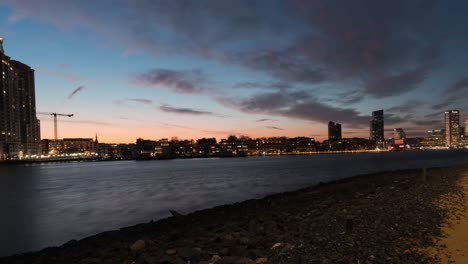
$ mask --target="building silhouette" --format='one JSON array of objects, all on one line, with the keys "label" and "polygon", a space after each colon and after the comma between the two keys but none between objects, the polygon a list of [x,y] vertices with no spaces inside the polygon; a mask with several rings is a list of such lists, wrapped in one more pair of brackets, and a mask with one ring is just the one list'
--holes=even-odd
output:
[{"label": "building silhouette", "polygon": [[395,128],[394,131],[394,139],[397,140],[402,140],[406,139],[406,134],[402,128]]},{"label": "building silhouette", "polygon": [[39,121],[36,116],[34,70],[24,63],[10,59],[4,52],[3,45],[3,39],[0,37],[0,57],[1,61],[0,68],[2,76],[0,83],[0,160],[21,158],[26,155],[38,155],[41,153],[40,132],[40,126]]},{"label": "building silhouette", "polygon": [[445,129],[446,145],[447,147],[452,148],[458,147],[460,137],[459,128],[459,111],[457,110],[449,110],[445,112]]},{"label": "building silhouette", "polygon": [[372,114],[372,118],[373,118],[370,122],[370,140],[377,142],[375,143],[380,143],[384,142],[384,112],[383,110],[379,110],[377,111],[373,111]]},{"label": "building silhouette", "polygon": [[338,140],[342,138],[342,127],[340,123],[335,123],[331,121],[329,121],[328,126],[328,139],[331,140]]},{"label": "building silhouette", "polygon": [[468,115],[467,115],[465,116],[464,117],[464,135],[466,139],[468,136]]}]

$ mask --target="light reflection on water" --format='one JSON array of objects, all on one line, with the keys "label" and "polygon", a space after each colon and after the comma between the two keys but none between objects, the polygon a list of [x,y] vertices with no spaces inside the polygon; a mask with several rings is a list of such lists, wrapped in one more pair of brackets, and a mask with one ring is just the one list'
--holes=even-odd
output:
[{"label": "light reflection on water", "polygon": [[184,213],[227,203],[262,197],[269,194],[292,190],[322,182],[334,180],[359,174],[398,169],[455,165],[467,160],[467,152],[442,152],[423,152],[321,155],[301,156],[254,157],[248,158],[148,161],[89,162],[85,163],[56,163],[25,165],[0,165],[0,206],[2,213],[0,220],[0,255],[5,255],[59,245],[71,239],[79,239],[96,233],[169,216],[169,210],[177,210]]}]

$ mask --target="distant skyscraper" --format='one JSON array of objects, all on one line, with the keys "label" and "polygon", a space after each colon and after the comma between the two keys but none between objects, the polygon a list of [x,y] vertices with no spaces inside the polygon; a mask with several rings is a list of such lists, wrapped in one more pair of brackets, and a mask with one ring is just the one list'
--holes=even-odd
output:
[{"label": "distant skyscraper", "polygon": [[370,140],[372,140],[376,142],[383,142],[384,140],[384,112],[383,110],[379,110],[377,111],[373,111],[372,114],[373,119],[370,122]]},{"label": "distant skyscraper", "polygon": [[331,121],[330,121],[328,125],[328,139],[331,140],[337,140],[342,138],[342,131],[341,124],[339,123],[335,123]]},{"label": "distant skyscraper", "polygon": [[464,120],[465,128],[464,134],[465,138],[468,137],[468,115],[466,116],[464,116]]},{"label": "distant skyscraper", "polygon": [[459,111],[457,110],[449,110],[445,112],[445,119],[446,141],[446,146],[449,147],[457,147],[459,142],[460,135],[459,130]]},{"label": "distant skyscraper", "polygon": [[36,117],[35,96],[34,70],[28,66],[18,61],[12,60],[4,54],[3,43],[3,39],[0,38],[0,56],[1,60],[0,69],[2,73],[2,78],[0,82],[0,159],[7,159],[19,157],[23,155],[35,155],[40,154],[40,134],[39,121]]}]

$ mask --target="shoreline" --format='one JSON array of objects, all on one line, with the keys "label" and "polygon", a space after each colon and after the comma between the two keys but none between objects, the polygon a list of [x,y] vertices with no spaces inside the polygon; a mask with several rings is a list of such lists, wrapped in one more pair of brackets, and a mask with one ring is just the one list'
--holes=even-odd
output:
[{"label": "shoreline", "polygon": [[61,246],[48,248],[38,251],[0,258],[0,263],[184,263],[188,260],[194,263],[294,263],[379,262],[432,263],[440,261],[438,256],[417,249],[435,246],[434,238],[442,237],[443,233],[441,227],[453,212],[453,208],[438,208],[435,201],[448,194],[461,195],[458,180],[465,176],[460,174],[468,169],[466,164],[451,168],[428,168],[425,173],[420,169],[382,172],[356,176],[301,189],[296,191],[274,194],[261,199],[250,200],[197,211],[184,216],[174,212],[174,217],[105,232],[76,241],[72,240]]},{"label": "shoreline", "polygon": [[376,154],[396,152],[439,152],[443,151],[458,152],[467,152],[467,149],[425,149],[421,150],[398,151],[382,150],[371,150],[349,151],[330,151],[312,152],[294,153],[264,154],[266,155],[261,154],[241,156],[206,156],[172,157],[162,157],[147,159],[107,159],[85,158],[80,159],[70,158],[66,158],[54,160],[30,160],[32,159],[24,160],[0,160],[0,165],[25,164],[57,163],[88,162],[101,162],[124,161],[144,161],[167,160],[175,160],[198,159],[221,159],[257,157],[266,157],[289,156],[303,156],[324,155],[347,154]]}]

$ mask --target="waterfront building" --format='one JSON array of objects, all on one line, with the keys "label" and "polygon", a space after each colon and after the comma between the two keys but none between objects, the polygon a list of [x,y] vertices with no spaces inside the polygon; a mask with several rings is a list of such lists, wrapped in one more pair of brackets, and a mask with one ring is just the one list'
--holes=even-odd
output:
[{"label": "waterfront building", "polygon": [[223,157],[238,156],[247,156],[249,151],[248,146],[248,139],[243,137],[238,138],[235,136],[230,136],[226,139],[222,139],[219,144],[219,155]]},{"label": "waterfront building", "polygon": [[136,142],[135,149],[136,158],[139,159],[149,159],[154,158],[154,157],[156,150],[157,145],[158,147],[158,142],[156,141],[151,140],[147,140],[140,138],[138,138]]},{"label": "waterfront building", "polygon": [[34,70],[27,65],[18,61],[12,60],[4,53],[3,44],[3,39],[0,37],[0,56],[1,62],[0,67],[0,71],[2,75],[0,82],[0,160],[10,159],[14,159],[25,156],[39,155],[41,153],[40,130],[40,126],[39,121],[36,116]]},{"label": "waterfront building", "polygon": [[215,156],[219,152],[216,138],[203,138],[197,140],[196,148],[196,152],[201,156]]},{"label": "waterfront building", "polygon": [[373,111],[372,114],[372,119],[370,122],[370,140],[376,141],[377,145],[377,146],[381,146],[383,144],[384,140],[384,112],[383,110],[379,110],[377,111]]},{"label": "waterfront building", "polygon": [[342,127],[340,123],[336,123],[331,121],[329,121],[328,126],[328,139],[331,140],[338,140],[342,138]]},{"label": "waterfront building", "polygon": [[446,141],[446,146],[450,148],[454,148],[458,147],[460,137],[459,130],[459,111],[457,110],[449,110],[445,112],[445,129],[446,135],[445,133]]},{"label": "waterfront building", "polygon": [[436,148],[445,147],[446,144],[445,139],[446,141],[445,133],[445,129],[441,129],[437,130],[431,130],[427,131],[427,135],[421,142],[421,146],[427,148]]},{"label": "waterfront building", "polygon": [[75,154],[79,153],[82,154],[91,154],[96,153],[97,149],[95,142],[96,141],[91,138],[65,138],[62,140],[63,144],[63,151],[58,153]]}]

